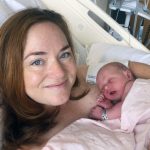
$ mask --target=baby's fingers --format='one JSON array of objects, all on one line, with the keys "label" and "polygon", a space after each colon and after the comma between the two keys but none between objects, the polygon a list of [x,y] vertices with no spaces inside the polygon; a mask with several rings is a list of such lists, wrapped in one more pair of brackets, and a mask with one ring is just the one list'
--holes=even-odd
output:
[{"label": "baby's fingers", "polygon": [[97,97],[97,101],[99,101],[99,102],[104,100],[104,95],[100,94],[102,95],[99,95],[98,99]]}]

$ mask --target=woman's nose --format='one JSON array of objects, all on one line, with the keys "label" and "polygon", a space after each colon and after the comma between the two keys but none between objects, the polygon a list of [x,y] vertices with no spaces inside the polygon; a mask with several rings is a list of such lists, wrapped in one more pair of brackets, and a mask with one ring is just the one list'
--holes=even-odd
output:
[{"label": "woman's nose", "polygon": [[48,75],[50,76],[54,76],[59,78],[63,78],[65,75],[65,68],[64,67],[60,62],[56,61],[52,63],[48,68]]}]

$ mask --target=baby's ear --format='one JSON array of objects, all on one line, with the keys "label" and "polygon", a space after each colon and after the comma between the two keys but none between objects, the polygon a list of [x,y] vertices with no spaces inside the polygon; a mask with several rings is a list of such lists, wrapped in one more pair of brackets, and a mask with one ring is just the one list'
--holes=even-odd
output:
[{"label": "baby's ear", "polygon": [[124,71],[126,75],[126,77],[130,80],[134,79],[133,78],[133,76],[130,70],[129,71],[128,69]]}]

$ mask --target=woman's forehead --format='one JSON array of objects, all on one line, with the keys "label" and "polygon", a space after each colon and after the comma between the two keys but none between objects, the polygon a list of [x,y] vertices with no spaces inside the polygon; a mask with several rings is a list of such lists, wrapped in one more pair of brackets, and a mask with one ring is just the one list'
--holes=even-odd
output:
[{"label": "woman's forehead", "polygon": [[[31,26],[28,31],[28,34],[32,34],[30,33],[34,34],[38,33],[36,34],[40,33],[38,34],[43,33],[47,33],[48,35],[49,33],[53,34],[51,33],[55,34],[53,33],[58,34],[63,34],[65,36],[61,28],[57,25],[49,21],[47,21],[43,22],[37,23]],[[40,35],[42,38],[42,34]]]},{"label": "woman's forehead", "polygon": [[35,49],[38,50],[44,49],[42,50],[56,49],[60,49],[68,44],[68,42],[65,35],[64,34],[58,26],[52,23],[48,22],[43,22],[45,23],[39,23],[32,26],[29,30],[27,36],[25,47],[25,53],[32,49],[35,50]]}]

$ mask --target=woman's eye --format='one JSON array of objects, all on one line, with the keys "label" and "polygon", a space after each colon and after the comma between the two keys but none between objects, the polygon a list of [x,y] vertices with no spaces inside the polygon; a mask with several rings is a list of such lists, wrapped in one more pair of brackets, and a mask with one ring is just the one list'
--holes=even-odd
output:
[{"label": "woman's eye", "polygon": [[59,57],[63,59],[66,58],[67,58],[71,56],[71,52],[65,52]]},{"label": "woman's eye", "polygon": [[33,64],[30,65],[42,65],[44,62],[41,60],[37,60],[31,63]]}]

